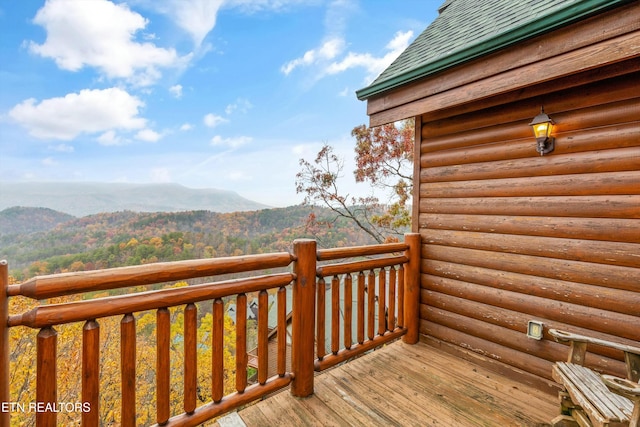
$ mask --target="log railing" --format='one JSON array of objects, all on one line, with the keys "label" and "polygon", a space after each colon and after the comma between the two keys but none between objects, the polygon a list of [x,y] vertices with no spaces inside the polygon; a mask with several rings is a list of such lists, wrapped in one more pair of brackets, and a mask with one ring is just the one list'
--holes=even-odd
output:
[{"label": "log railing", "polygon": [[[313,394],[314,370],[321,370],[403,335],[406,342],[416,342],[418,337],[419,267],[419,234],[407,235],[405,243],[317,251],[314,240],[298,240],[293,243],[293,253],[283,253],[153,264],[96,271],[40,276],[18,285],[9,285],[7,262],[0,262],[0,389],[0,403],[10,403],[9,385],[10,365],[9,328],[30,328],[38,330],[36,342],[36,395],[32,397],[39,406],[35,416],[37,426],[57,426],[57,326],[80,322],[84,325],[81,333],[82,391],[82,426],[100,425],[101,322],[106,318],[120,318],[121,426],[136,426],[136,321],[142,311],[155,310],[156,357],[155,394],[157,425],[194,426],[292,384],[291,394],[302,397]],[[209,344],[212,350],[211,375],[211,395],[207,397],[208,402],[198,407],[198,359],[197,344],[198,304],[207,303],[212,315],[212,327]],[[183,413],[172,414],[170,398],[171,332],[171,310],[182,310],[184,323],[181,333],[183,344]],[[230,273],[245,273],[253,276],[231,280],[220,280],[183,287],[152,290],[49,304],[44,300],[62,296],[164,283],[196,278],[211,278]],[[258,293],[257,337],[258,359],[257,385],[247,386],[247,294]],[[276,294],[278,336],[277,375],[267,379],[268,355],[268,291]],[[223,359],[224,321],[224,300],[234,299],[237,306],[235,328],[235,363],[226,367]],[[324,287],[324,278],[330,278],[332,286],[331,352],[324,350],[324,292],[315,292]],[[340,275],[344,275],[343,297],[345,318],[358,317],[357,336],[352,336],[350,322],[343,322],[343,344],[339,344],[340,328],[338,319]],[[10,298],[28,298],[39,302],[33,309],[20,313],[9,313]],[[286,322],[289,309],[292,313],[291,373],[286,371]],[[235,370],[235,392],[224,395],[224,370]],[[390,256],[318,266],[318,261],[386,255]],[[252,275],[266,270],[289,267],[292,263],[292,272],[261,275]],[[352,307],[352,273],[357,273],[357,305]],[[287,307],[286,287],[291,284],[293,289],[293,307]],[[0,426],[9,425],[9,411],[0,411]],[[366,339],[364,335],[365,316],[368,320]]]},{"label": "log railing", "polygon": [[[416,343],[417,339],[414,322],[417,318],[416,293],[420,286],[413,281],[417,276],[417,258],[413,255],[419,248],[419,235],[407,235],[405,243],[388,244],[359,247],[318,250],[318,261],[334,261],[340,258],[340,262],[317,266],[316,343],[315,370],[321,371],[405,335],[406,342]],[[412,334],[406,336],[410,329]]]}]

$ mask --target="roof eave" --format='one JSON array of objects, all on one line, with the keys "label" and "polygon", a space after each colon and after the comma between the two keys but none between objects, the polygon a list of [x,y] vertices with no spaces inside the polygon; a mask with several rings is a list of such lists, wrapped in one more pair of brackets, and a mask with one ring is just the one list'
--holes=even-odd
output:
[{"label": "roof eave", "polygon": [[479,43],[467,47],[440,59],[407,71],[390,79],[385,80],[356,91],[356,95],[359,100],[365,100],[417,80],[480,57],[525,40],[562,27],[608,9],[628,3],[634,0],[585,0],[577,4],[572,4],[557,12],[543,17]]}]

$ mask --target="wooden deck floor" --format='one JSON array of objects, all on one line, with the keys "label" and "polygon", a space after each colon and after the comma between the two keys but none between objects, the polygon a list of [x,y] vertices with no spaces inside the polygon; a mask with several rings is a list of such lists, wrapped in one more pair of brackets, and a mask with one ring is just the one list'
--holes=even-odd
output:
[{"label": "wooden deck floor", "polygon": [[240,411],[239,415],[248,426],[396,426],[548,426],[548,422],[558,413],[558,406],[554,397],[496,374],[471,363],[452,356],[424,343],[411,346],[399,341],[344,365],[316,376],[314,396],[304,399],[293,398],[287,390]]}]

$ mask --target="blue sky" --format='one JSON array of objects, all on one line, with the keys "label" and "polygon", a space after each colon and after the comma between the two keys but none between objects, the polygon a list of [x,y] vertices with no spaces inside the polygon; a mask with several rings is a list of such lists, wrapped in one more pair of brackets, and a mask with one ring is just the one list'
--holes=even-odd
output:
[{"label": "blue sky", "polygon": [[354,185],[351,175],[354,142],[349,131],[358,124],[367,123],[366,104],[356,99],[354,91],[368,85],[435,17],[441,0],[130,0],[125,2],[101,0],[0,1],[0,181],[129,182],[133,183],[174,182],[193,188],[215,188],[237,191],[241,196],[272,206],[286,206],[302,202],[293,185],[301,156],[311,160],[324,142],[334,145],[347,162],[343,186],[349,193],[365,195],[369,189]]}]

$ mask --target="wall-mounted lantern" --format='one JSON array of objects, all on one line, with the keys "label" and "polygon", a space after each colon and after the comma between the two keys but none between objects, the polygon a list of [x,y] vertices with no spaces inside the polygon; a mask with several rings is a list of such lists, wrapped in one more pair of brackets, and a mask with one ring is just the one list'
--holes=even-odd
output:
[{"label": "wall-mounted lantern", "polygon": [[541,108],[541,113],[534,117],[531,123],[529,124],[532,128],[537,141],[536,151],[542,156],[551,152],[554,150],[555,139],[550,136],[553,128],[554,123],[552,119],[545,113],[543,108]]}]

